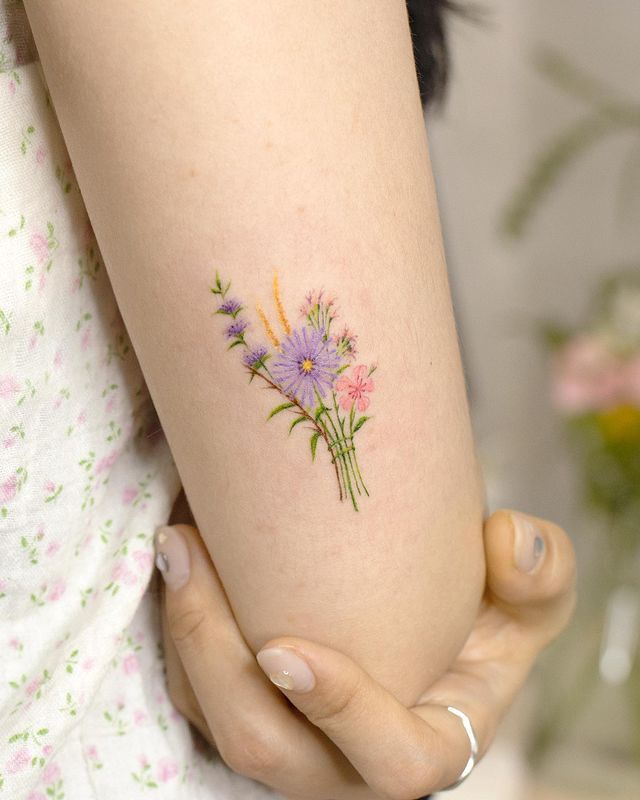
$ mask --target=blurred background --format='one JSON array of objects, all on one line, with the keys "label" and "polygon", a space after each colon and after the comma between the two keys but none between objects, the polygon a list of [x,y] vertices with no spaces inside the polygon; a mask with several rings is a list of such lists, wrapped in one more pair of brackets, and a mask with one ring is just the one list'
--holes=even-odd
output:
[{"label": "blurred background", "polygon": [[450,17],[451,79],[445,105],[427,113],[427,127],[478,446],[486,474],[491,509],[504,504],[559,521],[571,533],[580,560],[579,607],[570,630],[547,652],[506,721],[496,745],[456,796],[478,800],[611,800],[640,798],[640,313],[640,3],[636,0],[481,0],[478,20]]}]

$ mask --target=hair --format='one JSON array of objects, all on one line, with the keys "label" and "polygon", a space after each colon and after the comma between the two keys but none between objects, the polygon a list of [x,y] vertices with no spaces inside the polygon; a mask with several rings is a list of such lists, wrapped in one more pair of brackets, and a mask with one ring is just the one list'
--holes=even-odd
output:
[{"label": "hair", "polygon": [[440,105],[444,99],[450,72],[450,62],[447,31],[447,19],[450,13],[466,14],[468,10],[462,7],[454,0],[406,0],[420,95],[423,106]]}]

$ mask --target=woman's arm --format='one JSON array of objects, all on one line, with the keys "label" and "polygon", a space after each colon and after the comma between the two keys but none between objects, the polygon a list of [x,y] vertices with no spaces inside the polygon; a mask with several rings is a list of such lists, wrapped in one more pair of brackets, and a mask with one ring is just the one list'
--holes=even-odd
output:
[{"label": "woman's arm", "polygon": [[[219,572],[239,624],[253,650],[275,635],[300,635],[345,651],[407,705],[451,662],[471,627],[484,583],[481,483],[477,472],[405,5],[398,0],[313,2],[222,0],[103,2],[95,0],[27,0],[26,5],[50,91],[118,302],[176,461],[197,523]],[[301,326],[297,311],[308,290],[323,288],[337,294],[341,319],[359,335],[356,364],[378,365],[366,423],[357,434],[357,458],[370,496],[356,492],[356,466],[343,451],[332,465],[326,443],[350,439],[325,421],[313,464],[309,444],[317,420],[306,421],[286,435],[298,409],[286,409],[266,422],[268,412],[282,401],[260,375],[249,384],[242,344],[228,352],[223,332],[233,319],[214,313],[222,298],[210,291],[217,272],[246,307],[247,340],[266,342],[274,354],[268,365],[282,382],[289,376],[254,307],[260,302],[282,347],[287,327]],[[279,314],[271,286],[277,269],[285,321]],[[337,367],[333,356],[328,356],[321,379]]]}]

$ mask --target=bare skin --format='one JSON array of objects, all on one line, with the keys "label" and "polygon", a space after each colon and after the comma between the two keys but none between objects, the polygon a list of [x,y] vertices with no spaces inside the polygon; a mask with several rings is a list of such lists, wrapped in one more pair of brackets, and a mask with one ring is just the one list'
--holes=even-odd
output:
[{"label": "bare skin", "polygon": [[[197,521],[245,639],[254,652],[275,635],[303,636],[348,654],[407,706],[447,669],[474,624],[485,581],[482,540],[483,488],[476,461],[406,9],[399,0],[328,0],[319,4],[288,0],[192,0],[187,6],[169,1],[28,0],[25,4],[54,106],[115,295]],[[308,290],[324,288],[338,295],[341,319],[358,333],[358,364],[378,364],[369,420],[358,445],[369,492],[357,511],[339,495],[328,447],[320,442],[314,462],[301,426],[291,433],[281,415],[267,421],[275,392],[250,381],[235,349],[229,352],[211,286],[217,269],[244,303],[252,336],[267,339],[255,305],[261,303],[277,335],[285,333],[272,299],[273,272],[278,271],[283,304],[292,327],[300,324],[297,308]]]}]

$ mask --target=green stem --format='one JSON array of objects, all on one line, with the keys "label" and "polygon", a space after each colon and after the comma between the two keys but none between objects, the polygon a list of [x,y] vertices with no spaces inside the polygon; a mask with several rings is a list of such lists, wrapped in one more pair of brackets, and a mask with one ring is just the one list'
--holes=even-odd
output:
[{"label": "green stem", "polygon": [[[314,419],[294,396],[287,395],[275,382],[268,377],[252,367],[247,367],[250,373],[259,377],[267,383],[267,388],[271,388],[279,393],[296,406],[298,412],[306,418],[323,438],[330,452],[331,450],[328,433],[325,428]],[[339,490],[339,498],[341,502],[344,498],[343,487],[337,465],[334,459],[334,464]]]},{"label": "green stem", "polygon": [[353,441],[353,437],[347,437],[344,425],[344,418],[341,418],[338,405],[335,390],[333,393],[333,401],[337,419],[341,430],[343,439],[348,445],[346,452],[353,475],[356,488],[359,494],[363,494],[354,465],[355,457],[355,447]]},{"label": "green stem", "polygon": [[349,430],[351,445],[353,449],[353,457],[357,474],[364,491],[368,497],[369,493],[365,483],[362,477],[357,458],[357,454],[354,442],[353,424],[355,413],[355,404],[351,407],[349,422]]},{"label": "green stem", "polygon": [[337,453],[335,450],[331,450],[334,460],[339,459],[343,469],[343,473],[346,477],[346,485],[355,510],[359,510],[352,487],[350,467],[348,463],[343,449],[340,444],[341,438],[337,428],[330,414],[330,409],[326,407],[316,390],[317,399],[322,409],[322,416],[326,413],[326,417],[331,425],[335,439],[333,444],[337,449]]},{"label": "green stem", "polygon": [[359,510],[353,489],[351,478],[352,469],[351,464],[347,460],[349,453],[344,450],[341,444],[342,440],[343,442],[345,437],[341,437],[331,416],[330,409],[326,408],[326,415],[330,422],[335,436],[335,444],[338,448],[338,452],[334,457],[339,458],[344,467],[344,471],[346,475],[347,487],[355,510]]},{"label": "green stem", "polygon": [[342,479],[341,484],[345,496],[347,491],[347,482],[344,467],[342,460],[337,458],[333,448],[333,443],[328,429],[321,415],[318,421],[325,433],[325,439],[331,460],[335,468],[339,470]]}]

